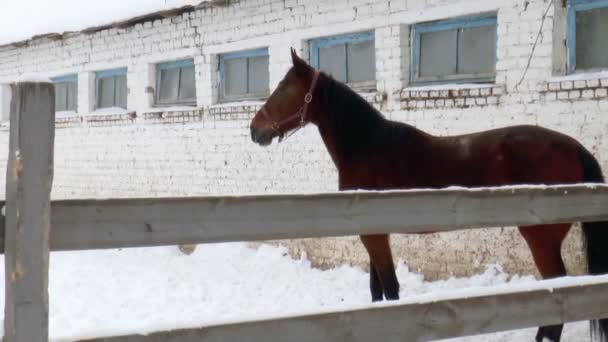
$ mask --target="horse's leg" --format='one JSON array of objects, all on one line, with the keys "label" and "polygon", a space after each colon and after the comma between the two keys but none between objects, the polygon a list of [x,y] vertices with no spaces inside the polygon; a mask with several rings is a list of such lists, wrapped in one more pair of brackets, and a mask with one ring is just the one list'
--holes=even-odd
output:
[{"label": "horse's leg", "polygon": [[[387,300],[394,300],[399,299],[399,284],[396,275],[390,247],[388,235],[362,235],[361,239],[369,255],[370,259],[370,288],[373,301],[382,299],[382,292]],[[378,291],[381,287],[382,291]]]},{"label": "horse's leg", "polygon": [[372,302],[382,301],[383,299],[383,292],[382,287],[379,276],[373,263],[370,260],[370,289],[372,298]]},{"label": "horse's leg", "polygon": [[[532,253],[534,261],[541,275],[545,279],[558,277],[566,275],[566,270],[561,255],[561,245],[571,227],[571,224],[557,224],[553,225],[543,225],[519,227],[520,232],[526,241]],[[545,337],[554,342],[559,342],[563,328],[563,324],[549,326],[539,327],[536,337],[536,342],[542,342]]]}]

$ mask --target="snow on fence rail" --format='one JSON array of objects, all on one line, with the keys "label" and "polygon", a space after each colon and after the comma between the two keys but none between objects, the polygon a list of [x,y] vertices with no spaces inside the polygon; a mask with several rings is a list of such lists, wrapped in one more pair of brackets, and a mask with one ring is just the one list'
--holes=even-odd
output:
[{"label": "snow on fence rail", "polygon": [[[381,233],[407,233],[546,223],[608,220],[608,187],[601,185],[575,185],[548,187],[519,187],[484,189],[458,189],[259,196],[50,201],[54,134],[54,94],[52,85],[47,83],[20,83],[13,86],[7,189],[5,240],[1,244],[6,255],[6,275],[5,341],[48,341],[48,258],[50,250],[71,250],[253,240],[336,236]],[[586,319],[608,317],[608,277],[593,277],[577,284],[563,284],[550,291],[545,288],[417,303],[402,303],[368,307],[345,312],[329,313],[161,333],[148,336],[129,336],[113,338],[107,341],[219,341],[239,339],[245,341],[271,341],[275,340],[306,341],[345,340],[353,341],[382,340],[425,340]]]}]

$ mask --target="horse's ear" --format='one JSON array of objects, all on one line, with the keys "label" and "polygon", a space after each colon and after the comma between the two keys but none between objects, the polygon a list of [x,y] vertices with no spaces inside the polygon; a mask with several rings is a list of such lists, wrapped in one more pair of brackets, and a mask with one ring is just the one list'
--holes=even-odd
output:
[{"label": "horse's ear", "polygon": [[291,47],[290,52],[291,52],[291,56],[294,67],[295,66],[297,62],[298,59],[299,61],[299,58],[296,51],[293,47]]},{"label": "horse's ear", "polygon": [[295,67],[296,72],[303,74],[307,74],[310,70],[310,66],[302,59],[298,56],[295,49],[291,47],[291,54],[293,66]]}]

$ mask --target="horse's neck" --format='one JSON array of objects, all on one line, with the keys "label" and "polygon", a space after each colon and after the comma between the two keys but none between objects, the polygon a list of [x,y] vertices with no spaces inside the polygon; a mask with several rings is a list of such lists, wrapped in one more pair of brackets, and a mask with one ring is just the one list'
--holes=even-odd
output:
[{"label": "horse's neck", "polygon": [[[346,122],[338,122],[330,120],[330,115],[348,115],[348,113],[333,113],[331,114],[322,114],[317,123],[320,134],[331,157],[339,171],[343,168],[370,167],[366,162],[389,150],[399,149],[399,154],[393,154],[403,160],[407,160],[409,149],[421,149],[430,136],[414,127],[403,123],[390,121],[380,117],[369,121],[370,125],[350,125]],[[347,116],[341,120],[350,120]],[[375,115],[375,113],[368,114]]]},{"label": "horse's neck", "polygon": [[343,154],[340,149],[341,145],[337,139],[335,134],[329,124],[324,121],[326,120],[319,120],[317,125],[322,139],[325,145],[327,150],[335,165],[339,169],[345,162],[339,157]]},{"label": "horse's neck", "polygon": [[318,127],[323,140],[331,157],[338,168],[355,166],[352,162],[357,163],[372,158],[383,150],[387,145],[394,144],[396,139],[401,140],[411,140],[418,136],[416,128],[404,124],[388,121],[364,99],[347,87],[332,80],[322,73],[317,83],[320,90],[316,99],[320,99],[313,105],[317,113],[314,120]]},{"label": "horse's neck", "polygon": [[[359,125],[346,121],[357,119],[345,117],[350,113],[337,113],[324,113],[317,124],[319,129],[320,134],[331,157],[334,162],[339,169],[353,159],[358,160],[365,159],[369,154],[373,150],[380,147],[381,142],[379,138],[382,134],[381,131],[386,129],[385,120],[381,118],[374,118],[369,126]],[[339,115],[343,116],[338,120],[329,118]],[[373,112],[368,115],[375,115]]]}]

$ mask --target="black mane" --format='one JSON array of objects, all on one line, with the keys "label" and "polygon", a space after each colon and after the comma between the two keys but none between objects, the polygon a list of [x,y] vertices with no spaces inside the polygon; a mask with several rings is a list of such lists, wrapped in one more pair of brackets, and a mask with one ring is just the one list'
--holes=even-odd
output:
[{"label": "black mane", "polygon": [[317,95],[319,99],[317,106],[317,111],[328,116],[331,128],[338,144],[346,157],[354,157],[362,154],[377,153],[379,148],[397,136],[403,136],[414,127],[388,120],[364,98],[344,84],[321,72],[319,76]]}]

